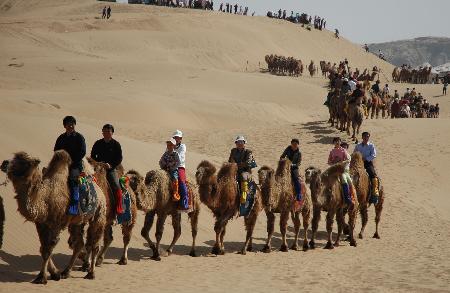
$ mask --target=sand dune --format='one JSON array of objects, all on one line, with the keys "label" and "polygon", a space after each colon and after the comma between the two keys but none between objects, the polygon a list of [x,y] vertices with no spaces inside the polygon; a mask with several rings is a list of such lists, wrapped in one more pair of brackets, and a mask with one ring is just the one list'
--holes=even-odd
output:
[{"label": "sand dune", "polygon": [[[268,164],[274,166],[280,153],[293,137],[300,137],[304,160],[302,168],[312,165],[325,168],[332,137],[340,134],[326,125],[327,109],[322,106],[326,92],[326,80],[320,77],[281,77],[259,72],[265,66],[264,55],[273,53],[300,58],[305,62],[325,60],[335,62],[348,58],[352,67],[371,68],[376,65],[382,69],[381,79],[383,83],[389,79],[393,66],[382,61],[345,39],[336,40],[330,32],[307,31],[291,23],[260,17],[244,17],[200,11],[131,5],[112,5],[113,16],[110,21],[100,20],[99,13],[104,4],[93,1],[40,0],[24,1],[0,0],[0,159],[10,158],[13,152],[23,150],[42,159],[42,167],[48,163],[55,139],[62,130],[62,118],[69,113],[77,116],[77,129],[85,135],[89,149],[100,136],[100,127],[107,122],[114,124],[117,138],[123,145],[126,169],[134,168],[143,173],[156,167],[166,139],[175,128],[183,129],[188,150],[188,169],[191,180],[197,164],[205,158],[218,165],[226,160],[236,134],[246,135],[259,165]],[[371,131],[380,154],[377,162],[387,193],[381,228],[381,240],[372,239],[374,214],[372,209],[365,239],[359,240],[357,249],[346,244],[332,251],[326,251],[254,253],[243,256],[235,254],[244,239],[243,219],[234,220],[227,229],[226,244],[227,256],[208,257],[214,238],[212,214],[203,206],[200,218],[198,244],[202,258],[189,258],[190,234],[187,219],[183,218],[183,233],[175,249],[175,255],[158,262],[149,261],[150,252],[139,234],[143,219],[141,213],[131,243],[129,264],[125,267],[114,264],[121,248],[120,231],[116,226],[113,246],[95,281],[78,279],[84,274],[75,271],[73,278],[59,282],[51,282],[45,287],[28,284],[39,269],[39,246],[34,224],[25,222],[18,212],[11,185],[0,188],[0,194],[4,198],[7,216],[5,242],[0,257],[0,292],[31,291],[70,292],[82,288],[100,291],[115,290],[196,291],[215,292],[252,290],[256,292],[284,291],[339,292],[440,292],[449,291],[450,262],[448,258],[450,233],[446,227],[450,222],[449,177],[446,171],[450,158],[447,145],[450,141],[450,101],[440,96],[441,86],[392,84],[392,88],[403,92],[406,87],[415,87],[433,102],[441,105],[441,119],[393,120],[365,120],[362,129]],[[55,251],[57,266],[62,267],[69,259],[66,231]],[[261,250],[266,236],[265,215],[260,215],[255,232],[255,247]],[[162,242],[167,245],[173,235],[169,219]],[[325,233],[319,233],[319,247],[325,244]],[[275,234],[274,247],[279,247],[279,235]],[[319,229],[325,231],[324,220]]]}]

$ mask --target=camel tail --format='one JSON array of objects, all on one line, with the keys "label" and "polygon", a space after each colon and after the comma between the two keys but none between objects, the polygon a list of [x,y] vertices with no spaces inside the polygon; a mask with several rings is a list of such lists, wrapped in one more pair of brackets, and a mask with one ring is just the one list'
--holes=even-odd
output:
[{"label": "camel tail", "polygon": [[0,195],[0,249],[2,248],[4,232],[5,213],[5,211],[2,197]]}]

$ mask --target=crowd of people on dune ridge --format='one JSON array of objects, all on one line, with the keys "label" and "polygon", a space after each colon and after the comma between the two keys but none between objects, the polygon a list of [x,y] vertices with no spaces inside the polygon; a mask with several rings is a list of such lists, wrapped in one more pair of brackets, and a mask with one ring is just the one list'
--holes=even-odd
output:
[{"label": "crowd of people on dune ridge", "polygon": [[[227,223],[237,215],[244,218],[246,235],[241,252],[253,251],[253,232],[259,215],[264,209],[267,219],[267,240],[262,252],[270,253],[276,213],[280,213],[281,251],[289,251],[286,235],[288,218],[293,220],[295,235],[290,249],[299,250],[300,225],[303,220],[302,247],[305,251],[316,247],[315,239],[322,210],[327,212],[327,241],[324,248],[331,249],[340,245],[342,231],[348,234],[351,246],[357,245],[354,233],[356,216],[361,212],[362,224],[359,238],[363,237],[368,218],[368,208],[373,203],[376,213],[374,238],[380,238],[378,230],[384,198],[384,193],[373,164],[377,154],[375,146],[370,140],[370,134],[366,132],[362,134],[362,143],[356,145],[353,154],[349,154],[348,145],[335,136],[329,155],[324,155],[324,162],[328,162],[329,168],[323,172],[315,167],[308,167],[302,176],[299,169],[305,159],[302,155],[299,139],[293,138],[284,150],[280,150],[280,158],[274,158],[276,169],[264,165],[257,171],[258,184],[252,174],[257,166],[256,159],[244,136],[238,135],[225,163],[218,167],[205,160],[198,164],[195,175],[196,186],[186,179],[186,164],[187,148],[183,141],[184,133],[177,129],[165,142],[165,149],[159,161],[160,170],[150,170],[144,176],[133,169],[125,173],[122,163],[123,156],[121,144],[113,138],[115,129],[110,123],[102,127],[102,137],[94,143],[89,157],[86,157],[86,142],[83,135],[76,131],[76,118],[67,115],[63,120],[64,132],[57,138],[53,151],[53,156],[46,168],[39,169],[40,160],[23,152],[15,153],[12,159],[3,161],[0,169],[6,173],[15,190],[19,213],[27,220],[35,223],[41,246],[42,267],[33,283],[46,284],[49,275],[52,280],[69,278],[77,257],[83,258],[82,270],[88,272],[84,279],[95,279],[95,267],[101,265],[113,238],[112,225],[117,224],[122,226],[123,242],[123,254],[118,263],[124,265],[128,263],[127,253],[138,210],[145,212],[144,228],[140,231],[152,251],[152,259],[160,260],[160,244],[166,217],[171,215],[174,232],[173,240],[166,251],[170,256],[181,233],[181,214],[186,213],[190,218],[192,237],[191,257],[197,255],[195,242],[198,230],[197,226],[201,203],[211,210],[215,218],[214,229],[216,236],[212,253],[218,255],[225,254],[224,237]],[[69,231],[69,245],[74,253],[63,272],[58,270],[52,258],[53,250],[58,242],[60,233],[67,227]],[[156,244],[148,235],[156,219]],[[338,225],[338,234],[335,240],[332,236],[333,224],[335,217]],[[311,224],[312,236],[307,233]],[[348,224],[345,220],[346,213],[349,217]]]},{"label": "crowd of people on dune ridge", "polygon": [[144,3],[150,5],[154,5],[172,7],[176,7],[191,8],[196,9],[213,10],[214,3],[213,1],[205,0],[149,0],[143,1],[145,0],[139,0],[139,3]]},{"label": "crowd of people on dune ridge", "polygon": [[305,25],[307,25],[308,28],[313,27],[318,30],[326,29],[326,21],[323,17],[317,16],[312,17],[312,15],[309,15],[305,13],[297,13],[299,12],[294,13],[294,11],[291,11],[290,15],[288,15],[286,10],[279,9],[278,12],[274,11],[268,11],[267,13],[267,17],[281,19],[300,24]]}]

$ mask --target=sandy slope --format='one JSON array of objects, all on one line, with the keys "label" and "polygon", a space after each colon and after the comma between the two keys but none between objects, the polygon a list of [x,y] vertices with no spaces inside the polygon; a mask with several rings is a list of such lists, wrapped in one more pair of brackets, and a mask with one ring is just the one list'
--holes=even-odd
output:
[{"label": "sandy slope", "polygon": [[[258,62],[264,65],[264,55],[271,53],[296,56],[307,62],[325,60],[336,62],[347,57],[352,65],[361,68],[379,66],[386,74],[393,69],[346,40],[335,40],[330,32],[309,32],[291,24],[275,20],[153,7],[113,5],[113,18],[108,23],[97,18],[102,4],[91,1],[13,1],[0,1],[0,159],[9,158],[14,151],[25,150],[42,159],[44,165],[48,162],[55,138],[62,131],[61,118],[68,113],[78,117],[78,129],[85,135],[89,149],[100,134],[100,127],[106,122],[113,123],[124,150],[126,168],[134,168],[142,172],[156,168],[166,138],[176,128],[182,128],[189,149],[188,170],[192,173],[201,159],[209,159],[219,164],[226,159],[236,134],[245,133],[259,163],[274,166],[278,155],[294,136],[300,137],[304,158],[303,166],[314,165],[324,168],[332,137],[339,134],[326,125],[327,111],[322,105],[326,91],[324,78],[306,76],[299,78],[281,77],[260,73]],[[149,252],[139,235],[143,217],[139,218],[129,253],[130,261],[127,268],[113,264],[120,252],[120,231],[116,228],[113,246],[103,267],[97,270],[97,281],[80,280],[82,273],[75,272],[73,278],[43,287],[29,284],[40,264],[37,236],[33,224],[24,222],[18,213],[11,186],[0,188],[7,210],[5,243],[0,255],[0,293],[22,290],[68,292],[83,289],[102,291],[111,290],[200,291],[213,292],[253,290],[257,292],[282,291],[385,291],[402,292],[447,291],[450,277],[449,244],[450,177],[445,173],[450,160],[448,149],[450,124],[449,99],[439,96],[440,86],[425,85],[415,87],[441,106],[441,118],[433,120],[391,120],[365,121],[363,128],[371,131],[380,153],[378,167],[386,186],[387,198],[381,226],[381,240],[370,239],[374,229],[372,209],[366,235],[357,248],[351,248],[346,244],[332,251],[317,251],[262,254],[236,255],[244,236],[241,219],[234,220],[227,231],[226,244],[227,256],[208,257],[214,237],[211,213],[203,207],[199,227],[198,246],[202,257],[192,258],[184,255],[189,251],[190,233],[185,218],[183,234],[176,248],[176,254],[157,263],[149,260]],[[56,249],[57,262],[61,268],[68,260],[67,231]],[[255,233],[255,248],[261,249],[265,236],[265,216],[261,215]],[[169,219],[163,243],[168,243],[172,235]],[[280,245],[279,234],[275,235],[274,248]],[[391,85],[403,92],[408,85]],[[320,246],[324,244],[325,233],[319,235]],[[324,231],[323,221],[319,230]]]}]

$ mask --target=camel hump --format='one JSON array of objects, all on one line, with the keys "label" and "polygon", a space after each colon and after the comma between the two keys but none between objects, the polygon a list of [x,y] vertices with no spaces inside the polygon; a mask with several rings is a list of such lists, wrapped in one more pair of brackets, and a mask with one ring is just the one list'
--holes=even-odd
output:
[{"label": "camel hump", "polygon": [[224,163],[220,169],[217,176],[218,180],[219,181],[230,178],[235,178],[237,174],[237,164],[235,163]]}]

